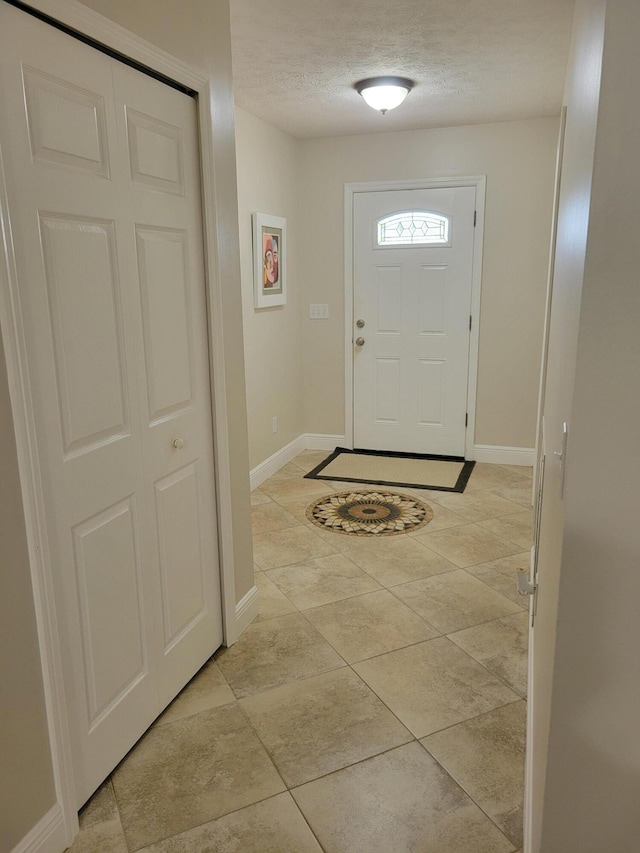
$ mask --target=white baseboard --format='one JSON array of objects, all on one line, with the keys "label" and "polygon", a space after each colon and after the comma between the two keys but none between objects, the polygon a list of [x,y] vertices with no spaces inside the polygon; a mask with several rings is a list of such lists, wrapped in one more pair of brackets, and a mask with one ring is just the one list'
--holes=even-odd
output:
[{"label": "white baseboard", "polygon": [[333,450],[338,446],[344,446],[345,440],[345,435],[313,434],[302,434],[279,450],[250,471],[250,487],[252,491],[276,473],[304,450],[325,450],[329,452]]},{"label": "white baseboard", "polygon": [[478,445],[474,445],[474,459],[478,462],[499,464],[506,465],[533,466],[535,461],[535,448],[504,447],[500,446]]},{"label": "white baseboard", "polygon": [[60,803],[56,803],[49,811],[18,844],[10,853],[59,853],[67,847],[67,839],[63,813]]},{"label": "white baseboard", "polygon": [[[346,442],[345,435],[339,435],[306,433],[302,434],[279,450],[250,471],[250,486],[252,491],[275,474],[304,450],[320,450],[329,452],[338,447],[344,447]],[[475,445],[473,451],[475,461],[489,463],[508,465],[531,466],[535,465],[535,448],[508,447],[485,445]]]},{"label": "white baseboard", "polygon": [[298,455],[298,454],[307,449],[304,435],[300,435],[250,471],[250,487],[252,491],[276,473]]},{"label": "white baseboard", "polygon": [[345,447],[345,443],[346,439],[344,435],[316,434],[307,433],[303,437],[305,441],[305,449],[310,450],[321,450],[332,451],[337,447]]},{"label": "white baseboard", "polygon": [[226,634],[226,645],[231,646],[240,636],[258,615],[258,590],[255,584],[235,606],[235,623]]}]

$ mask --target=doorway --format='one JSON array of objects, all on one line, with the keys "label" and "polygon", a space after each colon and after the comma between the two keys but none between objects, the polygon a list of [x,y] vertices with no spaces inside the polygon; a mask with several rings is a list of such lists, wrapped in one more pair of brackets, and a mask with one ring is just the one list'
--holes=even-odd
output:
[{"label": "doorway", "polygon": [[345,433],[350,447],[473,458],[485,178],[477,178],[347,185],[345,189],[345,388]]}]

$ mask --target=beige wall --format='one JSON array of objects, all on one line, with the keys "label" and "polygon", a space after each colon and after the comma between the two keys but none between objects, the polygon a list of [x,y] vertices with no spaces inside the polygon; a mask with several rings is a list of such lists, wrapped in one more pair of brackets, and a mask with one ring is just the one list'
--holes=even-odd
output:
[{"label": "beige wall", "polygon": [[330,303],[330,321],[308,321],[303,308],[305,431],[344,435],[344,183],[433,178],[486,174],[487,186],[476,434],[476,444],[516,447],[534,447],[538,388],[558,119],[546,118],[526,121],[311,140],[303,142],[303,166],[301,190],[304,201],[301,274],[305,282],[305,302]]},{"label": "beige wall", "polygon": [[0,496],[0,541],[1,545],[0,586],[0,851],[10,851],[53,806],[56,801],[53,779],[41,667],[21,496],[15,441],[3,348],[0,340]]},{"label": "beige wall", "polygon": [[248,450],[239,257],[233,96],[232,89],[229,0],[186,0],[162,5],[162,14],[158,14],[158,0],[81,0],[88,6],[197,69],[204,71],[213,82],[212,100],[217,220],[219,251],[217,262],[222,289],[225,361],[225,390],[229,419],[229,459],[231,471],[231,501],[236,578],[236,602],[253,587],[253,572],[249,509]]},{"label": "beige wall", "polygon": [[[638,522],[640,371],[640,243],[637,232],[640,215],[640,115],[635,107],[640,79],[637,35],[640,30],[640,6],[636,0],[608,0],[606,7],[604,49],[582,301],[580,312],[573,407],[570,418],[563,546],[546,793],[540,852],[547,853],[602,853],[606,851],[635,851],[639,848],[640,757],[639,716],[640,700],[638,611],[640,599],[640,528]],[[587,33],[594,30],[602,41],[603,0],[579,0],[578,9]],[[565,248],[576,253],[575,241]]]},{"label": "beige wall", "polygon": [[[301,310],[303,295],[298,263],[301,236],[300,209],[302,202],[299,190],[301,146],[299,141],[244,111],[237,108],[236,119],[240,240],[244,327],[246,345],[245,355],[250,464],[253,468],[303,433]],[[287,256],[287,305],[256,310],[253,298],[253,268],[251,218],[253,212],[267,213],[286,218],[288,243]],[[278,433],[272,433],[272,419],[278,417]]]}]

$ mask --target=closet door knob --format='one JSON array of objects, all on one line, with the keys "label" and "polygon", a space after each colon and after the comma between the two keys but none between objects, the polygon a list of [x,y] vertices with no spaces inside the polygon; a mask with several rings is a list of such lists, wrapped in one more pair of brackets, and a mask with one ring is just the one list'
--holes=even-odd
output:
[{"label": "closet door knob", "polygon": [[172,440],[172,445],[175,449],[179,450],[183,449],[184,445],[184,441],[182,437],[177,437]]}]

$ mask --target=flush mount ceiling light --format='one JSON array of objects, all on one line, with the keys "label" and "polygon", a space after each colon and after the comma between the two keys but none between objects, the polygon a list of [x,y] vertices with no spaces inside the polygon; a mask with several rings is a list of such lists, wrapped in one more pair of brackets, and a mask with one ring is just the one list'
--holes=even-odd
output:
[{"label": "flush mount ceiling light", "polygon": [[393,109],[400,105],[414,86],[414,81],[407,78],[392,76],[384,76],[362,80],[356,83],[354,87],[368,105],[384,114],[389,110]]}]

